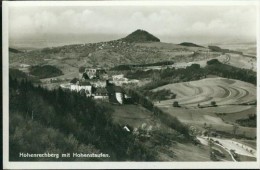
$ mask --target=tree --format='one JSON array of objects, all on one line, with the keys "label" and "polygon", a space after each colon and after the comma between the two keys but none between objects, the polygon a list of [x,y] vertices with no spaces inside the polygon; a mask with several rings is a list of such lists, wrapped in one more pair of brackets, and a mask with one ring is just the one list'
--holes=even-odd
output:
[{"label": "tree", "polygon": [[221,63],[217,60],[219,59],[213,59],[208,61],[207,60],[207,65],[219,64]]},{"label": "tree", "polygon": [[233,127],[233,134],[236,135],[236,133],[239,127],[238,125],[234,124]]},{"label": "tree", "polygon": [[205,122],[203,126],[206,130],[207,127],[207,123]]},{"label": "tree", "polygon": [[80,73],[84,73],[86,68],[86,67],[81,66],[80,68],[79,66],[79,71]]},{"label": "tree", "polygon": [[90,79],[87,73],[83,73],[82,77],[86,80]]},{"label": "tree", "polygon": [[73,78],[70,82],[70,83],[75,84],[77,83],[78,79],[77,78]]},{"label": "tree", "polygon": [[216,106],[216,102],[215,101],[211,101],[211,106]]},{"label": "tree", "polygon": [[174,101],[173,103],[173,107],[180,107],[178,101]]}]

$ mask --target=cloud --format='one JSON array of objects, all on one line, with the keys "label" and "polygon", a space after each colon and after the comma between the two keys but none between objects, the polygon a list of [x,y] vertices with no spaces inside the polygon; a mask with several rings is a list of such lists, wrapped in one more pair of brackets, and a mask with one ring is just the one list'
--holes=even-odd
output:
[{"label": "cloud", "polygon": [[251,38],[256,36],[256,9],[252,6],[246,6],[200,7],[187,6],[187,7],[115,7],[36,7],[13,7],[10,9],[9,28],[9,34],[11,38],[36,37],[40,34],[46,35],[49,34],[77,34],[81,35],[94,34],[128,34],[139,28],[144,29],[156,35],[164,37],[168,36],[180,39],[183,37],[189,37],[212,36],[216,38],[216,36],[223,37],[244,37]]}]

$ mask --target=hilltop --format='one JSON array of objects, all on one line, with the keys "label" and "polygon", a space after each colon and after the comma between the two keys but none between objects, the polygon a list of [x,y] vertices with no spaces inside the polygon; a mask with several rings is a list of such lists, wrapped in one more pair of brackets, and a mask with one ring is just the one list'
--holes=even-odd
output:
[{"label": "hilltop", "polygon": [[[66,74],[66,72],[77,71],[80,66],[84,66],[110,68],[124,64],[148,64],[166,61],[176,62],[178,61],[183,62],[187,60],[194,60],[194,51],[196,51],[201,47],[187,47],[169,43],[159,42],[161,40],[146,31],[140,29],[135,31],[123,38],[116,40],[104,42],[94,43],[67,45],[56,47],[46,48],[20,53],[10,53],[10,65],[15,68],[21,64],[22,60],[23,64],[34,65],[55,65]],[[203,51],[199,52],[203,54]],[[195,58],[199,60],[199,57]],[[201,48],[201,50],[205,50]]]},{"label": "hilltop", "polygon": [[182,43],[178,44],[182,46],[193,47],[204,47],[190,42],[184,42]]},{"label": "hilltop", "polygon": [[[108,69],[121,65],[139,65],[146,66],[161,62],[178,63],[185,63],[196,62],[205,60],[205,56],[209,57],[208,59],[217,57],[221,55],[223,51],[215,51],[211,50],[207,47],[203,47],[194,43],[186,42],[179,44],[166,43],[159,41],[161,40],[147,31],[138,29],[125,37],[115,40],[103,42],[67,45],[57,47],[45,48],[19,53],[10,52],[10,68],[19,68],[21,64],[26,64],[31,66],[40,65],[51,65],[56,67],[63,72],[62,78],[74,78],[78,73],[78,68],[82,66],[89,67],[100,67]],[[239,66],[246,68],[255,69],[254,65],[249,65],[255,60],[248,57],[240,56],[247,60],[246,64],[239,62],[241,60],[233,60],[233,58],[226,56],[222,57],[227,58],[226,62],[230,62],[230,65]]]},{"label": "hilltop", "polygon": [[160,42],[160,39],[156,37],[148,32],[144,30],[139,29],[135,31],[130,34],[124,38],[120,39],[123,41],[130,42]]}]

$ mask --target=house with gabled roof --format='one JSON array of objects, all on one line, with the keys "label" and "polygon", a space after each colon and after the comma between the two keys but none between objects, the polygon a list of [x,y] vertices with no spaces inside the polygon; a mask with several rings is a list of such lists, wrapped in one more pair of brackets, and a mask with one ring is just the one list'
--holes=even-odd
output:
[{"label": "house with gabled roof", "polygon": [[77,81],[76,83],[71,83],[70,89],[72,90],[70,91],[75,91],[80,92],[81,90],[81,94],[83,89],[86,94],[86,96],[91,96],[92,92],[92,85],[88,82]]},{"label": "house with gabled roof", "polygon": [[108,101],[109,97],[109,94],[106,88],[102,87],[99,87],[95,89],[93,93],[94,97],[94,99],[107,99]]}]

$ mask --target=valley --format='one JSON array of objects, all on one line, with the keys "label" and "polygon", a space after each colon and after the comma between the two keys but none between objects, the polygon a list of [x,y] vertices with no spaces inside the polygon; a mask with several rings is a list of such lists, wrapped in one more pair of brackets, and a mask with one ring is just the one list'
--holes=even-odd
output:
[{"label": "valley", "polygon": [[[124,38],[105,42],[68,45],[22,52],[11,48],[9,52],[10,69],[22,71],[23,78],[27,76],[36,81],[41,88],[42,101],[45,97],[43,89],[48,89],[49,96],[56,96],[60,100],[60,104],[74,102],[80,99],[74,92],[88,99],[78,106],[71,106],[77,111],[71,110],[67,114],[73,118],[71,123],[66,117],[66,128],[73,133],[82,126],[86,129],[97,134],[94,139],[99,140],[99,135],[104,139],[104,134],[108,132],[112,140],[117,140],[117,136],[112,134],[106,127],[117,130],[120,134],[120,140],[125,141],[122,129],[127,129],[127,133],[131,134],[129,138],[139,144],[140,154],[138,161],[144,158],[147,160],[172,161],[255,161],[256,137],[256,105],[257,101],[256,90],[256,56],[251,47],[242,52],[235,48],[227,52],[215,51],[208,47],[187,42],[176,44],[160,42],[158,38],[143,30],[137,30]],[[135,146],[129,140],[127,154],[123,158],[127,160],[132,159],[130,151],[133,152]],[[95,126],[89,128],[88,122],[82,122],[81,118],[91,121],[91,114],[95,115]],[[57,112],[63,110],[57,106],[46,104],[48,109],[56,108]],[[91,78],[89,73],[99,71],[104,73]],[[92,111],[100,112],[104,111],[103,119],[97,116]],[[80,110],[85,103],[94,110]],[[96,149],[104,148],[105,144],[100,141],[99,145],[95,145]],[[62,130],[63,122],[58,125],[49,125],[54,128],[58,127]],[[85,134],[81,130],[77,135],[77,139],[82,142],[79,136]],[[114,153],[112,160],[116,160],[119,156]],[[90,139],[92,134],[88,132],[86,139]],[[65,99],[57,94],[62,94],[69,97]],[[100,118],[106,125],[97,123]],[[157,157],[148,156],[153,153],[157,153]],[[77,125],[75,120],[86,124]],[[99,134],[98,128],[102,129],[103,134]],[[122,101],[118,99],[118,95],[122,95]],[[116,96],[117,102],[111,102]],[[87,91],[87,87],[95,89]],[[81,115],[86,112],[86,118]],[[193,150],[195,155],[189,155]],[[226,44],[221,48],[228,48]],[[112,88],[115,87],[114,91],[109,92]],[[95,140],[89,143],[95,144]],[[14,95],[20,96],[13,91]],[[82,73],[80,68],[84,68]],[[19,78],[20,73],[16,73]],[[160,96],[163,91],[164,96]],[[111,115],[111,119],[106,114]],[[37,94],[37,88],[34,93]]]}]

